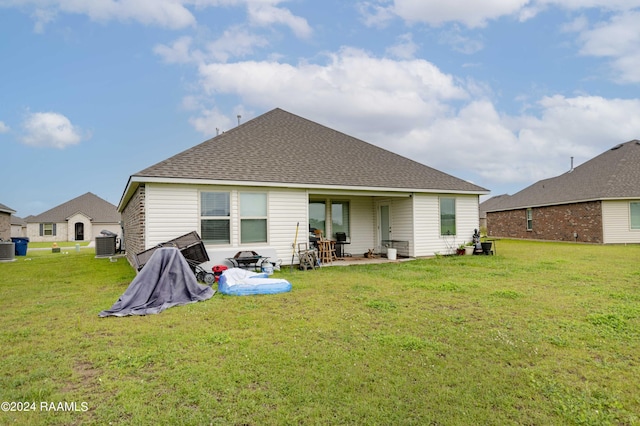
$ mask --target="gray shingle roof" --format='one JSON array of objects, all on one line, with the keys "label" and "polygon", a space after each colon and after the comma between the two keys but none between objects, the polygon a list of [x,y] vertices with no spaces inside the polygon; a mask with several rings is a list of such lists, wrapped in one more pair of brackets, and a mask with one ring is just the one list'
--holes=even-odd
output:
[{"label": "gray shingle roof", "polygon": [[173,178],[334,186],[350,186],[452,191],[487,192],[487,190],[478,186],[314,122],[276,108],[237,127],[132,175],[138,177]]},{"label": "gray shingle roof", "polygon": [[9,207],[5,205],[0,203],[0,212],[9,213],[15,213],[15,210],[14,210]]},{"label": "gray shingle roof", "polygon": [[487,208],[486,211],[500,211],[539,206],[608,199],[627,198],[640,198],[640,141],[633,140],[622,144],[619,144],[568,172],[556,177],[539,181],[517,193],[511,196],[500,199],[498,203]]},{"label": "gray shingle roof", "polygon": [[30,216],[24,219],[29,223],[56,223],[65,222],[71,216],[77,213],[82,213],[91,218],[93,223],[119,223],[121,214],[117,212],[116,206],[90,192],[87,193],[42,213],[34,216]]},{"label": "gray shingle roof", "polygon": [[486,218],[486,212],[491,210],[495,207],[505,202],[505,200],[511,195],[507,194],[503,194],[494,196],[480,203],[479,208],[479,214],[480,218]]},{"label": "gray shingle roof", "polygon": [[27,221],[26,223],[25,219],[19,217],[14,215],[11,215],[10,221],[11,223],[11,225],[15,225],[26,226]]}]

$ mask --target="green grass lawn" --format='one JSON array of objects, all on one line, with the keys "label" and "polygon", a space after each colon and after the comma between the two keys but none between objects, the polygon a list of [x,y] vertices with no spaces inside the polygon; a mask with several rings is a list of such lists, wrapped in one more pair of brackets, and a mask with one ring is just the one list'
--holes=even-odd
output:
[{"label": "green grass lawn", "polygon": [[[266,424],[565,425],[638,425],[640,409],[640,246],[608,246],[498,241],[498,256],[452,256],[389,264],[326,268],[306,272],[285,270],[275,274],[293,282],[293,292],[275,295],[232,297],[217,294],[209,301],[178,307],[147,317],[97,318],[100,311],[111,307],[136,274],[125,260],[96,259],[87,251],[52,254],[47,251],[33,252],[10,263],[0,263],[0,401],[35,402],[35,412],[0,412],[0,424],[213,424],[262,425]],[[65,402],[77,411],[42,411],[40,406],[62,408]]]}]

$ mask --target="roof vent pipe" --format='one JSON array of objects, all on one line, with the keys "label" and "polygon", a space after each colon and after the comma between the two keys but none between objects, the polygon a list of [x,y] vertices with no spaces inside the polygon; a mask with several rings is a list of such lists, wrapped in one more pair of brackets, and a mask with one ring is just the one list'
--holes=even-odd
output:
[{"label": "roof vent pipe", "polygon": [[237,116],[238,122],[238,126],[240,125],[241,121],[241,115],[238,114]]},{"label": "roof vent pipe", "polygon": [[574,158],[575,157],[571,156],[571,162],[570,171],[571,173],[574,169]]}]

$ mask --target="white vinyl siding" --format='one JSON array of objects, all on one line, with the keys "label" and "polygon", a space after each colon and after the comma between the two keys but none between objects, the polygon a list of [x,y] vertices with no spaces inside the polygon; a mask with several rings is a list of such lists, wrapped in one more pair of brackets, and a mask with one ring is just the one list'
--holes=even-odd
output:
[{"label": "white vinyl siding", "polygon": [[283,264],[290,264],[292,253],[292,245],[294,241],[296,232],[296,226],[299,222],[298,238],[297,242],[308,242],[308,200],[306,190],[270,189],[268,196],[268,220],[269,246],[276,250],[278,258],[283,260]]},{"label": "white vinyl siding", "polygon": [[461,244],[471,241],[474,230],[479,228],[479,197],[475,195],[449,195],[456,198],[456,236],[449,237],[440,235],[440,227],[439,196],[434,194],[415,194],[413,198],[414,202],[413,210],[415,219],[414,235],[415,247],[413,256],[431,256],[437,253],[445,254],[450,250],[450,246],[455,248]]},{"label": "white vinyl siding", "polygon": [[640,200],[622,200],[618,201],[602,201],[603,244],[640,243],[640,230],[631,228],[630,205],[631,202],[640,202]]},{"label": "white vinyl siding", "polygon": [[456,209],[457,231],[457,243],[458,245],[472,241],[472,237],[475,229],[479,229],[479,197],[471,195],[456,195]]},{"label": "white vinyl siding", "polygon": [[[305,190],[295,190],[246,187],[230,187],[199,185],[147,184],[146,191],[145,214],[146,214],[145,247],[148,248],[196,230],[200,235],[199,215],[200,211],[199,196],[200,191],[226,191],[230,193],[231,207],[231,243],[222,249],[229,258],[237,251],[250,249],[275,251],[277,258],[286,263],[290,262],[292,251],[291,246],[295,237],[296,223],[300,221],[299,242],[304,241],[307,235],[307,218],[308,198]],[[268,192],[268,223],[269,243],[240,244],[239,192]],[[207,246],[210,255],[219,250],[214,246]]]},{"label": "white vinyl siding", "polygon": [[[445,252],[446,245],[440,235],[439,194],[415,194],[411,197],[381,197],[362,195],[350,195],[345,192],[335,196],[314,194],[305,189],[258,187],[244,187],[147,183],[145,206],[145,249],[196,230],[200,234],[200,191],[230,192],[230,231],[231,243],[222,247],[206,245],[213,262],[219,262],[241,250],[252,250],[274,256],[286,265],[291,261],[292,247],[298,221],[299,225],[297,242],[308,242],[308,199],[341,200],[349,203],[349,245],[345,246],[345,252],[361,255],[371,249],[379,249],[378,206],[382,203],[389,205],[391,214],[391,237],[396,240],[409,241],[409,255],[414,256],[428,256]],[[267,193],[268,243],[240,244],[240,219],[239,200],[241,192]],[[456,246],[471,239],[474,229],[478,227],[478,195],[445,195],[456,198]],[[628,230],[628,206],[627,202],[627,226]]]},{"label": "white vinyl siding", "polygon": [[361,255],[375,247],[375,209],[372,197],[354,197],[350,199],[350,213],[351,219],[349,240],[350,244],[344,246],[344,252],[356,255]]},{"label": "white vinyl siding", "polygon": [[147,249],[161,243],[196,230],[199,232],[199,214],[200,208],[199,203],[198,188],[194,186],[184,185],[156,184],[147,184],[146,189],[145,216],[146,230],[145,234],[146,238],[145,245]]},{"label": "white vinyl siding", "polygon": [[[390,228],[389,239],[396,241],[408,241],[409,255],[412,256],[414,243],[413,240],[413,203],[412,198],[408,197],[397,197],[376,199],[376,214],[381,205],[389,205],[389,226]],[[376,231],[376,238],[377,244],[376,249],[384,252],[380,238],[380,224],[377,224]],[[378,213],[377,215],[378,220],[380,220]]]},{"label": "white vinyl siding", "polygon": [[439,209],[439,201],[438,196],[426,194],[414,194],[413,199],[414,205],[413,209],[414,213],[415,230],[414,235],[414,256],[428,256],[443,252],[445,247],[440,234]]},{"label": "white vinyl siding", "polygon": [[640,202],[631,202],[630,205],[630,229],[633,230],[640,230]]}]

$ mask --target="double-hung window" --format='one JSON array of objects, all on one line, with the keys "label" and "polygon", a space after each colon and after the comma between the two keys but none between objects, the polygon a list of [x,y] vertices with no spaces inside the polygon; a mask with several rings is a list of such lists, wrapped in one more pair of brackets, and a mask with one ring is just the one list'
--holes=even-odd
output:
[{"label": "double-hung window", "polygon": [[440,232],[442,236],[449,235],[456,235],[456,205],[455,198],[445,197],[440,197]]},{"label": "double-hung window", "polygon": [[526,210],[526,229],[527,231],[531,231],[533,228],[533,222],[532,209],[530,208]]},{"label": "double-hung window", "polygon": [[200,214],[201,236],[203,241],[208,244],[230,244],[230,192],[201,192],[200,207]]},{"label": "double-hung window", "polygon": [[633,230],[640,230],[640,202],[631,202],[630,205],[630,228]]},{"label": "double-hung window", "polygon": [[42,236],[56,236],[56,224],[54,223],[40,223],[39,230],[39,235]]},{"label": "double-hung window", "polygon": [[252,243],[262,243],[267,242],[267,193],[254,193],[242,192],[240,195],[240,240],[241,244]]}]

